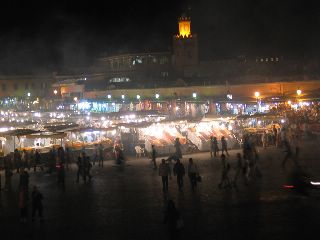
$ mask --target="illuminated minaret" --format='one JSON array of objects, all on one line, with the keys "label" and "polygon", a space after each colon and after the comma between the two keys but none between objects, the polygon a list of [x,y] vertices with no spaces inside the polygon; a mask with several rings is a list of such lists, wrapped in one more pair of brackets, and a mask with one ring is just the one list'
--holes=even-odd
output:
[{"label": "illuminated minaret", "polygon": [[173,36],[173,61],[175,65],[178,69],[183,70],[183,67],[188,66],[197,65],[199,60],[198,59],[198,45],[197,36],[191,32],[191,19],[185,15],[184,15],[179,18],[178,22],[179,28],[179,34]]}]

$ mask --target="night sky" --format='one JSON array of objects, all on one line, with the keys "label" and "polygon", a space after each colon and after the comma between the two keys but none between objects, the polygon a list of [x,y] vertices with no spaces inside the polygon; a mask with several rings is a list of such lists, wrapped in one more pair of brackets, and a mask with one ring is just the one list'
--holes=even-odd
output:
[{"label": "night sky", "polygon": [[178,32],[177,19],[181,13],[191,8],[192,26],[192,31],[198,34],[200,50],[200,58],[205,59],[217,59],[232,58],[240,55],[255,56],[281,55],[289,57],[316,56],[320,53],[320,12],[317,1],[279,0],[200,0],[124,1],[98,1],[94,0],[86,1],[25,1],[12,0],[2,3],[0,18],[1,31],[0,36],[1,49],[0,54],[0,74],[39,73],[57,71],[66,71],[75,67],[84,67],[92,64],[95,58],[103,54],[111,54],[146,51],[160,51],[171,50],[172,35]]}]

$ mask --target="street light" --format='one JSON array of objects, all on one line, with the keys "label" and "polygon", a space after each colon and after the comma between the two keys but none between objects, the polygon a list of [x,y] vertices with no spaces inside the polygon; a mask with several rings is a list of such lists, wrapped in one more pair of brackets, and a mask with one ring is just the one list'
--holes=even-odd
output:
[{"label": "street light", "polygon": [[194,99],[195,98],[197,97],[197,93],[193,93],[192,95]]},{"label": "street light", "polygon": [[57,95],[58,91],[56,89],[52,92],[56,95]]},{"label": "street light", "polygon": [[260,92],[256,91],[254,94],[256,98],[259,98],[260,94]]},{"label": "street light", "polygon": [[157,93],[156,95],[155,93],[155,98],[158,99],[160,95]]},{"label": "street light", "polygon": [[303,91],[299,89],[296,91],[298,96],[300,96],[302,92]]}]

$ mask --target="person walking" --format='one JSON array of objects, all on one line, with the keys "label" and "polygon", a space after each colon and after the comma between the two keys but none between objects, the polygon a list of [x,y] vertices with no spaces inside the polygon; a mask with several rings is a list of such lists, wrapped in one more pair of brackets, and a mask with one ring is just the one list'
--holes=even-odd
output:
[{"label": "person walking", "polygon": [[221,150],[223,155],[225,151],[228,157],[229,156],[227,144],[227,142],[224,136],[221,137],[221,143],[222,149]]},{"label": "person walking", "polygon": [[292,147],[294,150],[294,157],[296,160],[296,162],[299,156],[300,150],[300,140],[298,135],[293,135],[292,138],[291,143]]},{"label": "person walking", "polygon": [[[39,166],[40,166],[41,162],[41,157],[38,149],[36,149],[35,154],[35,161],[34,168],[34,172],[36,172],[36,167]],[[41,169],[43,168],[41,167],[40,167]]]},{"label": "person walking", "polygon": [[25,223],[27,222],[28,214],[28,194],[27,189],[23,188],[22,187],[19,191],[19,200],[20,218],[20,222]]},{"label": "person walking", "polygon": [[248,158],[245,158],[244,161],[243,172],[245,179],[245,185],[248,185],[249,183],[251,171],[250,162]]},{"label": "person walking", "polygon": [[179,138],[176,138],[175,141],[174,145],[175,149],[175,157],[179,159],[182,159],[182,157],[181,144]]},{"label": "person walking", "polygon": [[290,144],[286,139],[284,142],[283,140],[283,144],[286,154],[282,162],[282,167],[284,168],[288,159],[291,159],[295,162],[293,163],[297,163],[295,161],[295,159],[293,159],[292,150]]},{"label": "person walking", "polygon": [[175,176],[177,177],[177,181],[178,187],[180,192],[182,192],[183,188],[183,178],[185,174],[185,170],[184,166],[181,162],[180,159],[178,159],[175,164],[173,169],[174,175]]},{"label": "person walking", "polygon": [[154,169],[158,169],[157,168],[156,162],[157,152],[155,148],[155,145],[150,146],[152,147],[151,158],[153,159],[151,159]]},{"label": "person walking", "polygon": [[91,164],[90,157],[88,156],[86,156],[84,168],[85,172],[84,174],[89,178],[89,182],[90,180],[91,182],[92,176],[90,173],[92,166],[92,162]]},{"label": "person walking", "polygon": [[216,137],[211,136],[211,143],[210,141],[211,147],[211,158],[214,157],[216,158],[219,153],[218,141]]},{"label": "person walking", "polygon": [[32,221],[35,221],[35,218],[37,211],[40,218],[41,223],[42,222],[44,221],[43,216],[43,206],[42,202],[43,200],[43,196],[42,194],[36,186],[34,186],[31,196],[32,196]]},{"label": "person walking", "polygon": [[262,145],[265,150],[267,147],[268,137],[266,132],[264,131],[262,134],[261,139]]},{"label": "person walking", "polygon": [[243,165],[241,153],[237,153],[237,160],[236,164],[235,173],[233,181],[233,186],[236,187],[237,187],[237,180],[239,176],[239,175],[243,173]]},{"label": "person walking", "polygon": [[230,181],[228,175],[230,168],[230,164],[226,162],[226,159],[224,154],[221,155],[222,169],[221,180],[218,186],[221,190],[221,188],[231,187]]},{"label": "person walking", "polygon": [[98,149],[99,153],[99,157],[98,166],[99,166],[103,167],[104,159],[104,151],[103,146],[100,142]]},{"label": "person walking", "polygon": [[14,152],[13,157],[13,161],[16,168],[16,172],[19,173],[21,166],[21,155],[18,149],[15,149]]},{"label": "person walking", "polygon": [[188,175],[190,180],[192,190],[194,191],[197,186],[197,177],[199,174],[198,168],[196,164],[194,163],[192,158],[189,158],[188,169],[187,167],[188,171]]},{"label": "person walking", "polygon": [[29,183],[29,177],[30,177],[27,171],[26,170],[26,169],[21,168],[20,173],[19,185],[19,189],[25,189],[28,195]]},{"label": "person walking", "polygon": [[63,162],[59,162],[57,168],[58,166],[58,185],[62,187],[63,189],[65,186],[65,168]]},{"label": "person walking", "polygon": [[71,155],[70,148],[68,147],[66,147],[66,156],[65,163],[67,172],[69,170],[69,166],[71,163]]},{"label": "person walking", "polygon": [[8,161],[5,161],[5,181],[4,190],[10,192],[11,190],[11,185],[12,187],[11,181],[12,175],[13,177],[13,171],[12,173],[11,167]]},{"label": "person walking", "polygon": [[168,190],[168,180],[169,176],[171,179],[171,170],[168,163],[167,164],[164,158],[163,160],[162,158],[161,163],[159,166],[159,176],[161,176],[162,180],[163,192],[167,192]]},{"label": "person walking", "polygon": [[83,173],[82,159],[80,155],[77,160],[77,169],[78,167],[77,172],[77,177],[76,182],[79,183],[79,179],[80,177]]}]

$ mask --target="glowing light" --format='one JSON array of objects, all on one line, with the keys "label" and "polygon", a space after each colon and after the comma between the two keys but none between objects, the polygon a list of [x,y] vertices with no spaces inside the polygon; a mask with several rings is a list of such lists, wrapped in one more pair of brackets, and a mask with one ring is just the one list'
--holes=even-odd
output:
[{"label": "glowing light", "polygon": [[55,95],[57,95],[58,91],[56,89],[53,91]]},{"label": "glowing light", "polygon": [[281,123],[284,123],[286,121],[283,119],[281,119]]},{"label": "glowing light", "polygon": [[292,185],[283,185],[284,188],[290,188],[291,189],[295,187]]},{"label": "glowing light", "polygon": [[184,38],[185,37],[189,37],[191,34],[191,30],[190,23],[191,23],[190,19],[186,18],[180,18],[179,21],[179,35]]},{"label": "glowing light", "polygon": [[105,117],[101,117],[101,120],[104,121],[105,119]]},{"label": "glowing light", "polygon": [[125,99],[125,95],[121,95],[121,98],[124,99]]},{"label": "glowing light", "polygon": [[311,181],[310,183],[313,185],[320,185],[320,182],[315,182]]},{"label": "glowing light", "polygon": [[155,93],[155,98],[158,99],[160,95],[157,93],[156,95]]},{"label": "glowing light", "polygon": [[296,91],[298,96],[300,96],[302,92],[303,91],[299,89]]},{"label": "glowing light", "polygon": [[256,91],[254,94],[257,99],[260,95],[260,92]]},{"label": "glowing light", "polygon": [[290,106],[292,102],[289,100],[288,99],[288,103]]},{"label": "glowing light", "polygon": [[111,95],[109,93],[107,96],[108,99],[111,99]]},{"label": "glowing light", "polygon": [[197,93],[193,93],[192,95],[194,99],[195,98],[197,97]]},{"label": "glowing light", "polygon": [[30,91],[29,93],[28,91],[27,96],[30,97],[31,95]]},{"label": "glowing light", "polygon": [[76,102],[78,101],[78,98],[76,97],[75,96],[73,100]]},{"label": "glowing light", "polygon": [[139,95],[136,96],[138,100],[142,97]]}]

